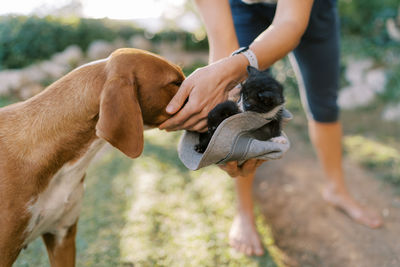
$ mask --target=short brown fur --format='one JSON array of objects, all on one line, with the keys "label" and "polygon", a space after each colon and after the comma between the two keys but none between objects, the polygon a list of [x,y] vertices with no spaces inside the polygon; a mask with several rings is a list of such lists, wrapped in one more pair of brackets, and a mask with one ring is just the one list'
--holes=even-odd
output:
[{"label": "short brown fur", "polygon": [[[139,156],[143,148],[143,124],[156,127],[168,118],[165,108],[185,77],[180,68],[156,55],[137,49],[126,48],[117,50],[106,60],[93,64],[89,64],[76,69],[52,84],[41,93],[26,101],[14,104],[0,109],[0,267],[11,266],[22,248],[26,234],[25,230],[30,219],[30,215],[27,209],[29,202],[36,197],[46,188],[54,174],[63,166],[78,160],[84,155],[93,141],[101,137],[132,158]],[[51,234],[45,234],[44,239],[50,252],[52,251],[58,255],[50,255],[52,266],[72,266],[76,259],[56,261],[64,258],[62,250],[56,248]],[[59,246],[74,243],[76,225],[71,225],[71,229]],[[70,247],[63,249],[74,258]]]}]

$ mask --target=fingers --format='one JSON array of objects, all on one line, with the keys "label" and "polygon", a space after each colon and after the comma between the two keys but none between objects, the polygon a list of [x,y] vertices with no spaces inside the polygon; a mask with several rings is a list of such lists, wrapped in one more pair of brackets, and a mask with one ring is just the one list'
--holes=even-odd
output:
[{"label": "fingers", "polygon": [[218,165],[219,167],[228,173],[231,177],[235,177],[240,176],[240,168],[238,166],[237,161],[232,161],[224,164]]},{"label": "fingers", "polygon": [[255,171],[258,160],[256,159],[251,159],[247,160],[244,164],[243,162],[243,165],[241,165],[242,172],[246,173],[250,173],[254,171]]},{"label": "fingers", "polygon": [[179,110],[183,105],[188,97],[191,91],[193,86],[186,80],[184,80],[178,91],[172,99],[166,108],[166,112],[170,114],[174,114],[179,111]]},{"label": "fingers", "polygon": [[175,131],[180,129],[184,129],[184,124],[187,120],[193,116],[197,115],[197,114],[192,107],[192,104],[189,99],[189,101],[179,112],[159,126],[159,129],[164,130],[171,131]]},{"label": "fingers", "polygon": [[185,128],[186,129],[190,131],[201,132],[206,132],[207,130],[207,118],[205,118],[198,121],[192,126]]},{"label": "fingers", "polygon": [[237,161],[226,162],[228,163],[219,165],[219,167],[228,173],[231,177],[246,176],[253,175],[258,167],[266,160],[253,159],[251,159],[246,161],[241,165],[239,167]]},{"label": "fingers", "polygon": [[262,164],[268,160],[258,160],[256,164],[256,168],[260,166]]},{"label": "fingers", "polygon": [[[173,131],[184,129],[194,131],[205,131],[207,128],[207,123],[206,118],[208,113],[208,109],[203,106],[207,104],[205,101],[199,103],[199,98],[198,93],[192,93],[196,90],[188,83],[183,84],[176,94],[167,106],[166,111],[171,114],[175,114],[174,116],[163,123],[158,127],[162,130]],[[185,102],[187,98],[188,102],[179,111],[179,109]],[[190,97],[188,98],[188,94]]]},{"label": "fingers", "polygon": [[205,106],[207,103],[202,103],[198,101],[198,96],[191,96],[185,106],[172,117],[159,126],[159,129],[164,130],[170,131],[174,131],[184,129],[192,131],[197,131],[202,132],[207,130],[207,118],[208,112],[210,107]]},{"label": "fingers", "polygon": [[251,160],[247,160],[241,167],[241,172],[243,176],[248,176],[246,175],[254,174],[256,170],[265,160],[253,159],[249,159]]}]

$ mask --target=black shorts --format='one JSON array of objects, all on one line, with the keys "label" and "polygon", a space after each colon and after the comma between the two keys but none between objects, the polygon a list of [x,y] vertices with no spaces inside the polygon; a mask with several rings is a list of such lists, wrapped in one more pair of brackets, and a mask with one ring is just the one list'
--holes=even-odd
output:
[{"label": "black shorts", "polygon": [[[340,36],[339,35],[339,21],[337,9],[336,0],[315,0],[313,6],[310,17],[309,24],[299,44],[294,50],[290,58],[296,73],[300,87],[303,105],[307,112],[315,121],[322,122],[334,122],[338,120],[339,109],[337,103],[339,83],[339,60],[340,56],[339,47]],[[276,5],[260,3],[251,5],[243,3],[241,0],[230,0],[231,8],[236,32],[240,46],[247,46],[270,25],[275,14]]]}]

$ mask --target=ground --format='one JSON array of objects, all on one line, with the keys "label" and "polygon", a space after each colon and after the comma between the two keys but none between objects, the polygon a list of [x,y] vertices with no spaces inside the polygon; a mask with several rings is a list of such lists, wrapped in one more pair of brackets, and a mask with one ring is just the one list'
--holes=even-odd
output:
[{"label": "ground", "polygon": [[347,160],[344,165],[350,190],[359,201],[374,208],[384,214],[384,228],[373,230],[353,222],[342,212],[326,204],[321,197],[320,190],[324,182],[317,160],[309,144],[296,134],[295,129],[289,127],[287,134],[291,138],[292,146],[290,151],[280,160],[264,164],[258,171],[254,188],[257,202],[263,215],[273,231],[273,235],[279,248],[283,250],[292,260],[292,265],[307,266],[361,266],[365,267],[386,266],[400,266],[400,243],[398,239],[400,235],[400,197],[394,193],[392,187],[374,178],[372,174],[353,162]]},{"label": "ground", "polygon": [[[180,133],[165,133],[154,129],[145,133],[145,151],[139,159],[131,160],[110,146],[101,151],[88,170],[84,203],[78,227],[77,246],[77,266],[124,266],[283,266],[360,266],[367,267],[384,266],[389,267],[400,266],[400,189],[400,140],[400,124],[381,121],[381,115],[385,105],[379,98],[369,106],[342,113],[345,133],[345,154],[344,163],[347,182],[351,191],[360,202],[377,210],[384,216],[384,225],[382,229],[372,230],[353,222],[343,213],[325,203],[321,197],[320,190],[324,182],[320,168],[307,136],[305,117],[298,101],[299,96],[288,90],[286,94],[288,107],[294,114],[294,120],[288,124],[285,130],[293,146],[282,159],[268,162],[259,169],[254,186],[257,209],[257,222],[267,253],[262,257],[246,257],[234,252],[228,245],[228,231],[235,213],[235,198],[233,180],[217,167],[210,167],[194,172],[187,170],[177,158],[176,148]],[[13,267],[49,266],[46,252],[41,240],[36,240],[23,251]],[[0,106],[11,103],[9,99],[0,98]],[[360,153],[359,148],[371,148],[372,152]],[[350,139],[358,135],[364,138]]]},{"label": "ground", "polygon": [[[313,150],[304,132],[304,119],[300,116],[288,125],[286,131],[293,145],[283,159],[268,162],[259,169],[254,186],[258,215],[258,224],[267,252],[263,257],[248,257],[235,253],[228,245],[227,235],[236,207],[231,179],[215,166],[194,172],[188,171],[179,161],[176,154],[176,144],[179,134],[162,133],[155,129],[146,133],[145,151],[140,158],[132,161],[114,149],[108,146],[99,154],[89,169],[86,181],[85,201],[78,229],[77,248],[77,266],[286,266],[400,266],[400,223],[400,198],[391,185],[375,177],[375,173],[367,170],[346,157],[344,161],[349,187],[359,201],[373,207],[384,215],[385,223],[384,228],[372,230],[353,222],[343,213],[325,203],[319,192],[324,181]],[[41,241],[37,240],[24,251],[14,266],[48,266],[46,253]]]}]

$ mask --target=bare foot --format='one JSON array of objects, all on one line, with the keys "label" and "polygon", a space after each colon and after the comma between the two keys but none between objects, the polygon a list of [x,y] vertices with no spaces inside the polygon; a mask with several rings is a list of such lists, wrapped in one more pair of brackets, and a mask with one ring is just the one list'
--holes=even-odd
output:
[{"label": "bare foot", "polygon": [[340,192],[334,189],[330,186],[327,186],[323,191],[323,198],[329,203],[338,208],[342,210],[351,218],[355,221],[371,228],[377,228],[382,227],[383,221],[380,215],[367,209],[367,208],[363,207],[358,203],[356,201],[348,192]]},{"label": "bare foot", "polygon": [[255,255],[260,256],[264,254],[264,251],[262,246],[260,237],[256,229],[254,219],[250,216],[244,213],[240,213],[236,215],[236,216],[231,227],[229,235],[229,243],[233,248],[239,252],[246,254],[248,256]]}]

